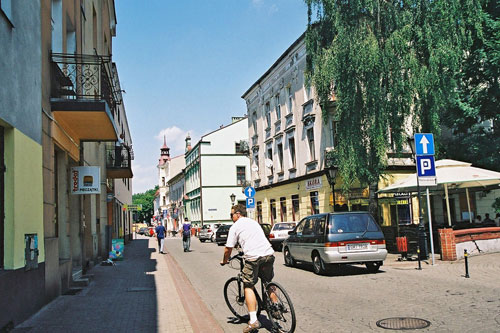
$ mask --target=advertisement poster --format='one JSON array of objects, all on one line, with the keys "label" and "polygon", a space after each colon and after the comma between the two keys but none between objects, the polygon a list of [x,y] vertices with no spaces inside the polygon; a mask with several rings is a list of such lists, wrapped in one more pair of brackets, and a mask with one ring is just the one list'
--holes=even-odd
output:
[{"label": "advertisement poster", "polygon": [[73,194],[100,194],[100,167],[92,166],[83,166],[79,167],[75,167],[71,168],[71,180],[70,178],[71,192]]},{"label": "advertisement poster", "polygon": [[109,259],[116,260],[123,260],[124,243],[124,239],[112,239],[112,248],[110,252],[109,253]]}]

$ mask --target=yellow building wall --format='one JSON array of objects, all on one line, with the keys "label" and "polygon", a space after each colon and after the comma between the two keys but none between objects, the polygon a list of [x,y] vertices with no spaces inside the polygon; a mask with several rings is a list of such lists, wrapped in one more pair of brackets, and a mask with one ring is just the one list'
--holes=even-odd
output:
[{"label": "yellow building wall", "polygon": [[14,128],[5,128],[5,162],[6,166],[5,181],[5,269],[17,269],[25,266],[25,246],[24,235],[34,233],[38,234],[39,263],[45,260],[44,252],[43,217],[43,189],[42,166],[42,146]]}]

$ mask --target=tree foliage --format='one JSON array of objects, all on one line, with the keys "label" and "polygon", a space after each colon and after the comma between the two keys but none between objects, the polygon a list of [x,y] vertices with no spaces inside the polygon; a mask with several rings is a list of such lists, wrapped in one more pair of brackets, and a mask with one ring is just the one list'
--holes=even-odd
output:
[{"label": "tree foliage", "polygon": [[334,152],[337,164],[347,190],[356,179],[363,184],[375,184],[387,166],[387,151],[394,145],[400,152],[409,133],[409,127],[414,132],[430,132],[440,135],[441,121],[447,110],[460,99],[461,74],[464,66],[464,57],[472,47],[474,40],[482,37],[485,18],[481,0],[412,0],[408,1],[368,0],[306,0],[309,20],[306,41],[308,57],[306,76],[309,84],[315,86],[325,122],[331,117],[338,121],[338,144]]},{"label": "tree foliage", "polygon": [[155,194],[159,187],[158,185],[152,189],[145,191],[147,192],[133,194],[132,200],[134,204],[142,204],[142,210],[137,212],[136,221],[144,221],[148,224],[154,215],[154,202]]}]

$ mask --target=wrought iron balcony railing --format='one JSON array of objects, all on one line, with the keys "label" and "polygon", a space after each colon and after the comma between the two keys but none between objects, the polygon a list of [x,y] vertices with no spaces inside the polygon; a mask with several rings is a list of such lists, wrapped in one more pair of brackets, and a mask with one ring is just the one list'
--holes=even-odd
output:
[{"label": "wrought iron balcony railing", "polygon": [[113,116],[115,115],[115,105],[120,102],[119,90],[116,89],[114,79],[116,76],[113,72],[111,58],[107,56],[53,53],[51,66],[52,74],[51,97],[71,100],[106,101]]},{"label": "wrought iron balcony railing", "polygon": [[132,149],[126,146],[122,145],[116,146],[106,146],[106,160],[107,178],[132,178],[131,161],[133,158],[131,153]]}]

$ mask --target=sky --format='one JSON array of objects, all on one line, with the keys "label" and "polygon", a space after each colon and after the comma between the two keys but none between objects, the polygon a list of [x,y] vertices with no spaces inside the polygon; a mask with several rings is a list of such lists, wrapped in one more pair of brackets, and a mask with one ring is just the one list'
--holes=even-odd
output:
[{"label": "sky", "polygon": [[116,0],[117,32],[113,42],[113,60],[117,65],[121,87],[124,91],[124,104],[131,133],[134,153],[133,170],[133,193],[144,192],[158,184],[158,160],[165,136],[172,157],[184,154],[185,138],[189,132],[193,147],[201,136],[230,123],[232,116],[242,116],[247,113],[245,101],[241,97],[272,65],[307,28],[307,7],[303,0]]}]

